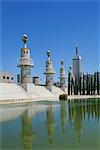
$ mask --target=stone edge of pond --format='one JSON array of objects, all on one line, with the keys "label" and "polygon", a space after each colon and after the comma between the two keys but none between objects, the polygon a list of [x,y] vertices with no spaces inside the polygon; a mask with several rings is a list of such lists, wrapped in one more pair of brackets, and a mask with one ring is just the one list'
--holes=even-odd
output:
[{"label": "stone edge of pond", "polygon": [[[31,99],[19,99],[15,100],[17,99],[8,100],[10,99],[0,100],[0,105],[5,104],[10,104],[23,103],[39,102],[42,101],[40,102],[45,101],[52,101],[50,102],[54,101],[58,101],[56,102],[60,101],[58,97],[54,97],[50,98],[51,97],[47,97],[45,98]],[[79,99],[95,99],[93,98],[97,99],[100,98],[100,95],[70,95],[72,96],[68,96],[68,100]]]}]

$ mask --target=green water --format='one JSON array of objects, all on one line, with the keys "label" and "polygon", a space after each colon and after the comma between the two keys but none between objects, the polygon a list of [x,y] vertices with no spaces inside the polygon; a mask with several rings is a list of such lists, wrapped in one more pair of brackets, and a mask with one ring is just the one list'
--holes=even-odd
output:
[{"label": "green water", "polygon": [[6,105],[0,106],[0,150],[25,150],[38,149],[36,150],[45,149],[47,150],[52,149],[54,150],[59,149],[63,150],[70,149],[77,149],[75,150],[86,149],[95,150],[100,149],[100,99],[93,99],[89,100],[75,100],[67,102],[40,102],[28,104],[19,105],[19,104]]}]

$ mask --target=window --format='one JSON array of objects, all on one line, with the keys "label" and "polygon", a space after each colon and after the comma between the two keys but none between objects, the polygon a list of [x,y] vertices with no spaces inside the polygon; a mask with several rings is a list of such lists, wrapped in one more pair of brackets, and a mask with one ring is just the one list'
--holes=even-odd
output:
[{"label": "window", "polygon": [[9,79],[9,77],[6,78]]},{"label": "window", "polygon": [[5,79],[5,76],[3,76],[3,79]]},{"label": "window", "polygon": [[25,52],[28,54],[28,51]]},{"label": "window", "polygon": [[13,80],[13,77],[11,77],[11,80]]}]

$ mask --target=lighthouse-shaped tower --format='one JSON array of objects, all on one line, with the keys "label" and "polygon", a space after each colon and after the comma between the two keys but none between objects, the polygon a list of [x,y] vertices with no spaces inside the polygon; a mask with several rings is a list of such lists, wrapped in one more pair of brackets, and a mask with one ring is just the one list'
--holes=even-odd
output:
[{"label": "lighthouse-shaped tower", "polygon": [[24,46],[21,50],[21,57],[20,57],[18,66],[20,69],[19,79],[19,83],[23,83],[21,84],[26,83],[31,83],[32,82],[31,79],[30,74],[30,70],[33,66],[32,59],[30,57],[30,50],[31,49],[27,48],[27,43],[28,37],[25,33],[22,37],[22,41],[24,42]]},{"label": "lighthouse-shaped tower", "polygon": [[46,68],[46,72],[44,73],[46,76],[46,85],[47,89],[51,91],[52,90],[53,80],[53,75],[54,73],[52,65],[51,56],[51,52],[49,51],[47,51],[47,55]]},{"label": "lighthouse-shaped tower", "polygon": [[66,80],[66,78],[64,66],[64,60],[61,60],[61,64],[60,73],[60,87],[65,93]]}]

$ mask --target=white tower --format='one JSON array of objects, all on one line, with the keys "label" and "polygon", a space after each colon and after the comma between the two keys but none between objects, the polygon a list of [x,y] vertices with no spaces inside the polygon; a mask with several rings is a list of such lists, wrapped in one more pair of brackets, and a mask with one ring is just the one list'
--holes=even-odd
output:
[{"label": "white tower", "polygon": [[64,66],[64,60],[61,60],[61,64],[60,73],[60,86],[63,91],[65,91],[66,82],[66,78]]},{"label": "white tower", "polygon": [[21,50],[21,57],[20,57],[18,66],[20,69],[19,82],[22,83],[31,83],[32,82],[30,76],[30,70],[33,66],[33,63],[31,58],[30,57],[30,50],[31,49],[27,48],[27,43],[26,45],[28,38],[28,37],[25,33],[22,37],[22,41],[24,42],[24,46]]},{"label": "white tower", "polygon": [[47,89],[51,91],[52,90],[53,80],[53,75],[54,73],[52,65],[51,56],[50,57],[51,53],[50,51],[47,51],[47,55],[46,68],[46,72],[44,73],[46,76],[46,85]]},{"label": "white tower", "polygon": [[79,79],[80,76],[82,72],[82,64],[81,57],[78,52],[78,47],[76,45],[76,53],[73,59],[72,68],[73,72],[73,76],[78,79]]}]

